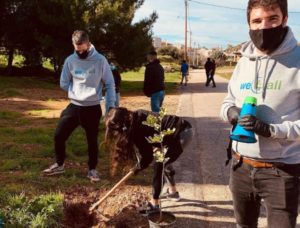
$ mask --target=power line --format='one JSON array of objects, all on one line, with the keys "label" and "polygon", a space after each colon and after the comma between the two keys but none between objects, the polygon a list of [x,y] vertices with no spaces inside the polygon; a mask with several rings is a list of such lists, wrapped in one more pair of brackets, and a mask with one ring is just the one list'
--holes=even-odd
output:
[{"label": "power line", "polygon": [[[226,9],[228,9],[242,11],[246,11],[246,9],[241,8],[233,7],[222,5],[213,4],[205,2],[201,2],[196,0],[188,0],[188,1],[198,4],[214,7]],[[300,12],[296,11],[290,11],[287,13],[292,14],[300,14]]]},{"label": "power line", "polygon": [[221,5],[212,4],[210,3],[202,2],[194,0],[188,0],[188,1],[203,5],[215,7],[222,8],[230,9],[235,10],[245,11],[245,9],[232,7]]}]

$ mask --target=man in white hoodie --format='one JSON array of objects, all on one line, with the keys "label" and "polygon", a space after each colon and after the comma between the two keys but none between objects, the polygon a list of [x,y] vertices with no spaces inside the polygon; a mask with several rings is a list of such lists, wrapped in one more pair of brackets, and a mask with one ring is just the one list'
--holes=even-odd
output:
[{"label": "man in white hoodie", "polygon": [[[249,0],[247,12],[251,41],[244,44],[242,48],[242,56],[235,69],[228,86],[228,93],[222,104],[221,113],[222,118],[234,125],[239,124],[247,130],[254,131],[257,142],[253,144],[233,141],[232,150],[233,159],[229,185],[232,192],[235,216],[238,227],[257,227],[261,200],[263,199],[267,210],[268,227],[288,228],[295,227],[296,222],[299,190],[300,160],[300,49],[291,29],[287,25],[288,16],[287,9],[287,0]],[[252,96],[257,98],[257,117],[247,115],[239,118],[240,109],[246,96]]]},{"label": "man in white hoodie", "polygon": [[89,157],[88,162],[89,169],[87,177],[92,181],[99,181],[99,175],[96,169],[98,154],[98,133],[99,123],[102,113],[100,105],[100,101],[102,97],[102,87],[104,82],[106,89],[106,102],[107,107],[115,107],[115,86],[113,76],[109,65],[105,57],[97,52],[94,46],[90,43],[88,35],[85,31],[75,30],[72,36],[72,41],[74,48],[74,53],[66,59],[61,73],[60,84],[61,88],[67,92],[70,100],[70,103],[62,113],[57,127],[55,133],[55,148],[56,162],[42,172],[46,175],[56,175],[64,172],[65,150],[65,143],[73,131],[80,125],[85,130],[88,143],[88,153]]}]

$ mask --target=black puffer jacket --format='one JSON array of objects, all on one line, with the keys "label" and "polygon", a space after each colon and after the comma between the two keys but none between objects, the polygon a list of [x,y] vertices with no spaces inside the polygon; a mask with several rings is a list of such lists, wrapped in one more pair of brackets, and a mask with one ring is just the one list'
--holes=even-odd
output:
[{"label": "black puffer jacket", "polygon": [[120,92],[121,79],[121,76],[118,70],[116,69],[114,70],[112,70],[113,75],[115,84],[115,88],[117,94],[118,93]]},{"label": "black puffer jacket", "polygon": [[[147,116],[152,112],[143,110],[138,110],[134,112],[133,120],[133,124],[131,130],[131,140],[134,144],[138,150],[138,151],[141,156],[140,166],[142,170],[143,169],[147,168],[153,159],[153,145],[149,143],[146,139],[146,137],[152,136],[155,132],[153,128],[147,126],[142,124],[143,121],[146,121]],[[180,156],[183,151],[180,142],[179,137],[180,133],[186,129],[191,128],[191,124],[187,121],[177,116],[166,115],[162,122],[162,129],[164,130],[170,128],[170,129],[175,128],[174,134],[165,137],[163,143],[165,145],[168,147],[168,151],[166,155],[169,158],[168,163],[174,162]]]},{"label": "black puffer jacket", "polygon": [[161,91],[165,89],[164,79],[164,70],[160,63],[157,59],[152,62],[146,65],[145,75],[144,84],[144,94],[149,97],[151,96],[151,94]]}]

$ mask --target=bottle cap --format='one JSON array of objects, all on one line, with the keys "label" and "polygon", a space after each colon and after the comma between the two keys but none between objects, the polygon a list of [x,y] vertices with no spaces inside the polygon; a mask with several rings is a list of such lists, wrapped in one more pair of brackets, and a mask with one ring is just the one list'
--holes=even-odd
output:
[{"label": "bottle cap", "polygon": [[244,101],[244,104],[248,104],[257,105],[257,99],[256,98],[251,96],[247,96]]}]

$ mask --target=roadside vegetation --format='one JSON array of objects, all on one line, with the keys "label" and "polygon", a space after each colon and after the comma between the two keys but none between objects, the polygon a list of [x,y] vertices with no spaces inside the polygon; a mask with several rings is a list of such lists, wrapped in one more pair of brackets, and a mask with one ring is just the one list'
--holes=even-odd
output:
[{"label": "roadside vegetation", "polygon": [[[72,134],[67,143],[67,150],[66,173],[62,175],[53,177],[46,177],[41,174],[42,170],[54,162],[53,139],[55,128],[61,111],[68,103],[65,92],[59,88],[58,81],[50,77],[44,77],[37,75],[33,77],[11,76],[0,76],[0,180],[1,184],[0,193],[0,219],[20,227],[54,227],[58,224],[61,211],[63,192],[75,186],[86,186],[98,189],[109,188],[121,177],[122,173],[112,179],[109,175],[110,156],[103,143],[104,139],[104,124],[102,119],[100,124],[99,145],[100,149],[98,169],[101,175],[101,181],[97,183],[90,183],[86,177],[87,169],[87,145],[84,131],[79,128]],[[123,97],[131,97],[137,101],[141,100],[142,105],[148,106],[149,99],[144,97],[142,90],[144,74],[144,67],[139,70],[122,73],[122,86],[121,93]],[[166,73],[166,80],[167,94],[175,94],[180,77],[179,72]],[[149,185],[152,181],[148,178],[153,170],[149,169],[127,182],[131,185]],[[22,67],[22,58],[18,57],[14,62]],[[46,218],[48,218],[48,226],[43,226]],[[141,108],[133,105],[127,108]],[[46,61],[45,65],[50,64]],[[33,224],[41,224],[36,226]]]}]

